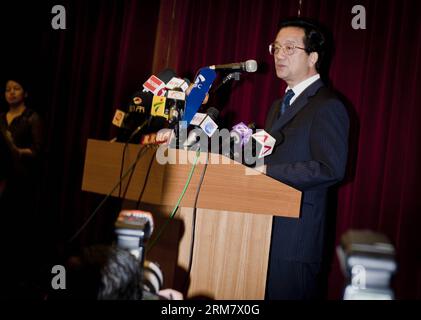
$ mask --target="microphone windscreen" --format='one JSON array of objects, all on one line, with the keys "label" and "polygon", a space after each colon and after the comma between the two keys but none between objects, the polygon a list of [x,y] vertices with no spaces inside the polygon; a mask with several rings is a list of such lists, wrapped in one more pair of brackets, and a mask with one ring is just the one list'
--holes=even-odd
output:
[{"label": "microphone windscreen", "polygon": [[253,72],[257,71],[257,62],[254,60],[247,60],[245,63],[245,68],[247,72]]},{"label": "microphone windscreen", "polygon": [[157,77],[165,83],[169,82],[173,77],[177,77],[177,76],[174,70],[170,69],[171,68],[167,68],[161,71],[157,74]]},{"label": "microphone windscreen", "polygon": [[199,73],[195,79],[194,85],[191,91],[186,100],[185,113],[184,113],[182,121],[185,121],[188,126],[201,105],[205,98],[212,84],[216,77],[216,72],[209,68],[201,68]]},{"label": "microphone windscreen", "polygon": [[[142,90],[139,90],[132,96],[129,107],[129,111],[133,119],[130,124],[129,128],[133,129],[146,119],[150,118],[152,103],[154,96],[151,92],[146,92]],[[165,119],[160,119],[160,117],[152,117],[149,121],[148,126],[143,129],[142,133],[154,132],[164,127],[165,125]],[[176,76],[176,72],[168,67],[157,74],[157,78],[166,83]],[[138,114],[140,112],[142,116]]]},{"label": "microphone windscreen", "polygon": [[209,117],[211,117],[212,120],[216,121],[219,115],[219,110],[214,107],[209,107],[206,112],[207,113]]},{"label": "microphone windscreen", "polygon": [[257,156],[258,158],[262,158],[271,154],[276,143],[276,142],[275,138],[263,130],[259,130],[259,131],[253,134],[252,137],[256,142],[256,146]]}]

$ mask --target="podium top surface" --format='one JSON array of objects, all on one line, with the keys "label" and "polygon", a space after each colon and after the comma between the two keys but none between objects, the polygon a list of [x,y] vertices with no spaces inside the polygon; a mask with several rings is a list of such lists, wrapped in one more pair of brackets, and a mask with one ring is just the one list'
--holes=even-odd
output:
[{"label": "podium top surface", "polygon": [[[193,173],[192,178],[180,206],[185,207],[193,207],[201,176],[207,160],[208,164],[198,198],[197,207],[205,209],[262,214],[290,217],[299,217],[299,213],[301,201],[301,192],[293,188],[221,155],[202,152]],[[140,149],[143,148],[142,155],[132,173],[127,175],[122,184],[122,193],[127,188],[125,198],[132,200],[158,205],[175,205],[186,183],[197,152],[175,149],[169,149],[165,153],[163,148],[151,147],[129,144],[126,151],[123,169],[123,173],[133,164]],[[119,181],[124,144],[120,143],[89,139],[87,145],[82,186],[82,190],[102,194],[108,194]],[[119,188],[111,195],[118,196]]]}]

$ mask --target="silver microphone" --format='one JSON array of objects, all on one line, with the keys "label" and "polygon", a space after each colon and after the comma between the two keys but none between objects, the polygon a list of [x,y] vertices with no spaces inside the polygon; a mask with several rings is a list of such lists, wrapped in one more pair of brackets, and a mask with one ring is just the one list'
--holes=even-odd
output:
[{"label": "silver microphone", "polygon": [[215,65],[209,66],[210,69],[217,70],[229,70],[238,71],[255,72],[257,69],[257,62],[254,60],[246,60],[248,61],[237,63],[225,64],[219,65]]}]

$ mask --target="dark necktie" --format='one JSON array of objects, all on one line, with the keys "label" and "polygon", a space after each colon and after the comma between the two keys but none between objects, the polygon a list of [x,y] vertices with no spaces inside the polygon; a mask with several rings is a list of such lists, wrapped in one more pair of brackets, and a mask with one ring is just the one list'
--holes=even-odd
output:
[{"label": "dark necktie", "polygon": [[295,94],[293,90],[291,89],[289,89],[285,94],[283,98],[280,111],[280,115],[283,115],[287,109],[290,105],[290,101]]}]

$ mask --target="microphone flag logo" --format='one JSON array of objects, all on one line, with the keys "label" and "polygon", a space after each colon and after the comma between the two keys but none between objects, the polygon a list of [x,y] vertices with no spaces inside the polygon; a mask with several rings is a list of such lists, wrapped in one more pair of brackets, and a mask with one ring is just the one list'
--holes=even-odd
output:
[{"label": "microphone flag logo", "polygon": [[185,113],[184,113],[182,121],[186,122],[188,126],[201,105],[212,84],[216,77],[216,72],[209,68],[201,68],[199,73],[194,82],[194,85],[189,95],[187,96],[186,101]]}]

